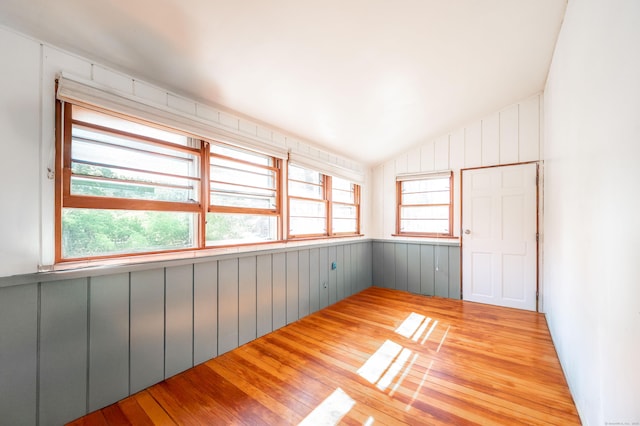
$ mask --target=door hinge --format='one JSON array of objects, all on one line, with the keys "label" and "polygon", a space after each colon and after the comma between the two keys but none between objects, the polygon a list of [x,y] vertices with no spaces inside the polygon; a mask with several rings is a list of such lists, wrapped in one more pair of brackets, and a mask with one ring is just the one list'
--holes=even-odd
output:
[{"label": "door hinge", "polygon": [[539,239],[539,233],[536,233],[536,240],[538,243]]}]

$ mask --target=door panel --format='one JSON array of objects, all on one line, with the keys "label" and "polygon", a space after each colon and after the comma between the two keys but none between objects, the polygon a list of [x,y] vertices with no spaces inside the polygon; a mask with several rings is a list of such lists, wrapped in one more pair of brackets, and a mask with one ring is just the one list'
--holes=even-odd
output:
[{"label": "door panel", "polygon": [[463,198],[462,203],[462,250],[463,296],[465,300],[530,310],[536,310],[537,275],[537,249],[536,236],[537,232],[536,209],[537,185],[536,180],[537,164],[527,164],[468,170],[463,170],[462,175]]}]

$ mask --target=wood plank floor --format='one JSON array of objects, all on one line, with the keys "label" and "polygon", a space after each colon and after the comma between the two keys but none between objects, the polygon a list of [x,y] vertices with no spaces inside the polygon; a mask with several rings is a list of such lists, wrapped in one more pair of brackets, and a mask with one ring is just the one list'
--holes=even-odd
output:
[{"label": "wood plank floor", "polygon": [[100,425],[123,424],[146,425],[256,424],[279,425],[304,423],[312,425],[332,423],[351,424],[484,424],[547,424],[568,425],[580,423],[549,334],[544,316],[540,314],[453,300],[420,296],[398,291],[373,287],[230,352],[162,382],[117,403],[75,421],[73,425]]}]

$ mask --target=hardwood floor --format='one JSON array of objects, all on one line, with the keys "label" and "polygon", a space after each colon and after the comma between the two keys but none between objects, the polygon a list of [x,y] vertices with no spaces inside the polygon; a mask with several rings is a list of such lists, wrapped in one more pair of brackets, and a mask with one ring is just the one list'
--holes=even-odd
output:
[{"label": "hardwood floor", "polygon": [[420,296],[398,291],[372,287],[347,299],[112,405],[75,421],[73,425],[150,424],[260,424],[277,425],[305,423],[311,425],[332,423],[361,424],[549,424],[568,425],[580,423],[549,334],[544,316],[540,314],[453,300]]}]

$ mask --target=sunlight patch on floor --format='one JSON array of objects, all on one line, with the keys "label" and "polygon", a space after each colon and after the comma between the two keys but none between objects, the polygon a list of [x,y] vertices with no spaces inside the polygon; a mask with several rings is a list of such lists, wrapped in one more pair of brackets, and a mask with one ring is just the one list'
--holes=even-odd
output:
[{"label": "sunlight patch on floor", "polygon": [[364,378],[368,381],[373,384],[377,383],[380,378],[390,366],[394,360],[402,350],[402,346],[387,339],[383,344],[365,363],[361,368],[357,370],[357,374]]},{"label": "sunlight patch on floor", "polygon": [[338,388],[321,403],[304,419],[298,424],[302,426],[335,425],[352,409],[356,402],[340,388]]}]

